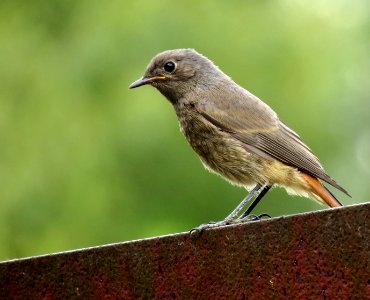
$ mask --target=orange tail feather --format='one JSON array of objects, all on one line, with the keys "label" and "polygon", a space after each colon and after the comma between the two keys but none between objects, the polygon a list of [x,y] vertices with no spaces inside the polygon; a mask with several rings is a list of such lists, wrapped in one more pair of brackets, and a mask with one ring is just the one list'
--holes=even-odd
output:
[{"label": "orange tail feather", "polygon": [[335,198],[335,196],[328,191],[317,178],[315,178],[305,173],[301,172],[301,174],[300,174],[310,187],[313,193],[320,197],[328,206],[333,207],[341,207],[342,205],[339,201],[339,200]]}]

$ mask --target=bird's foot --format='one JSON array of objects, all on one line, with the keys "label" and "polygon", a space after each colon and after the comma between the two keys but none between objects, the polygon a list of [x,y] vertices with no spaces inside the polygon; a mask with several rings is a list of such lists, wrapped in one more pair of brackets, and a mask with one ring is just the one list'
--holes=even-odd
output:
[{"label": "bird's foot", "polygon": [[263,213],[264,214],[257,215],[251,214],[246,216],[242,218],[237,219],[241,222],[258,221],[264,219],[272,218],[269,214]]},{"label": "bird's foot", "polygon": [[203,231],[207,229],[230,225],[247,222],[257,221],[268,218],[271,218],[271,216],[265,213],[258,215],[251,214],[246,216],[242,218],[230,219],[225,219],[221,221],[216,222],[212,221],[208,223],[202,224],[190,230],[190,235],[198,233],[199,234],[203,232]]},{"label": "bird's foot", "polygon": [[216,222],[212,221],[208,223],[199,225],[199,226],[194,228],[190,230],[190,234],[199,233],[200,233],[207,229],[213,228],[230,225],[233,224],[241,222],[237,219],[226,219],[221,221]]}]

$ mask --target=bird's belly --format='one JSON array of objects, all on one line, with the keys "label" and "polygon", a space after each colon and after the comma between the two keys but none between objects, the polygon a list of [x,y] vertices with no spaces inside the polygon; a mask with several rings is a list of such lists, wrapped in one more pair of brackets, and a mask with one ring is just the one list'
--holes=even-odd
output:
[{"label": "bird's belly", "polygon": [[260,172],[262,158],[254,154],[248,152],[243,146],[241,142],[234,139],[227,133],[220,130],[198,118],[190,118],[187,116],[183,118],[179,117],[180,128],[190,145],[199,156],[204,165],[207,169],[224,177],[234,184],[248,186],[260,181],[258,175]]}]

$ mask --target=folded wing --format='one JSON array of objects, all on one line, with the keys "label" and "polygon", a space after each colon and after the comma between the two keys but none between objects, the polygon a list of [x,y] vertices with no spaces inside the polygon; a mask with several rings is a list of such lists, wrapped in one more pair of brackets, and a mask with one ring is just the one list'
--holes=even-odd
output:
[{"label": "folded wing", "polygon": [[332,179],[328,176],[317,158],[303,142],[297,134],[279,120],[275,112],[267,105],[255,96],[244,90],[244,93],[235,93],[233,100],[227,99],[218,99],[218,101],[200,101],[197,106],[199,113],[206,119],[221,130],[227,132],[236,139],[242,142],[246,145],[247,149],[259,155],[276,159],[282,162],[330,184],[348,195],[348,192]]}]

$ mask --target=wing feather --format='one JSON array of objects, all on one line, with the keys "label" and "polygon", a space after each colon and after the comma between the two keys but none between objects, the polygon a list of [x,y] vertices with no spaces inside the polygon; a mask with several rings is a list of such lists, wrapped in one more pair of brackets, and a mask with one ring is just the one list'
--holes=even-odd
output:
[{"label": "wing feather", "polygon": [[348,192],[337,183],[330,177],[326,173],[318,159],[304,143],[297,133],[281,122],[274,111],[266,104],[250,93],[243,89],[243,93],[235,93],[236,98],[234,100],[224,99],[219,99],[219,101],[201,101],[197,106],[199,113],[207,120],[219,129],[227,132],[236,139],[248,145],[248,150],[259,149],[255,153],[261,156],[261,151],[268,157],[272,157],[284,163],[325,181],[348,195]]}]

